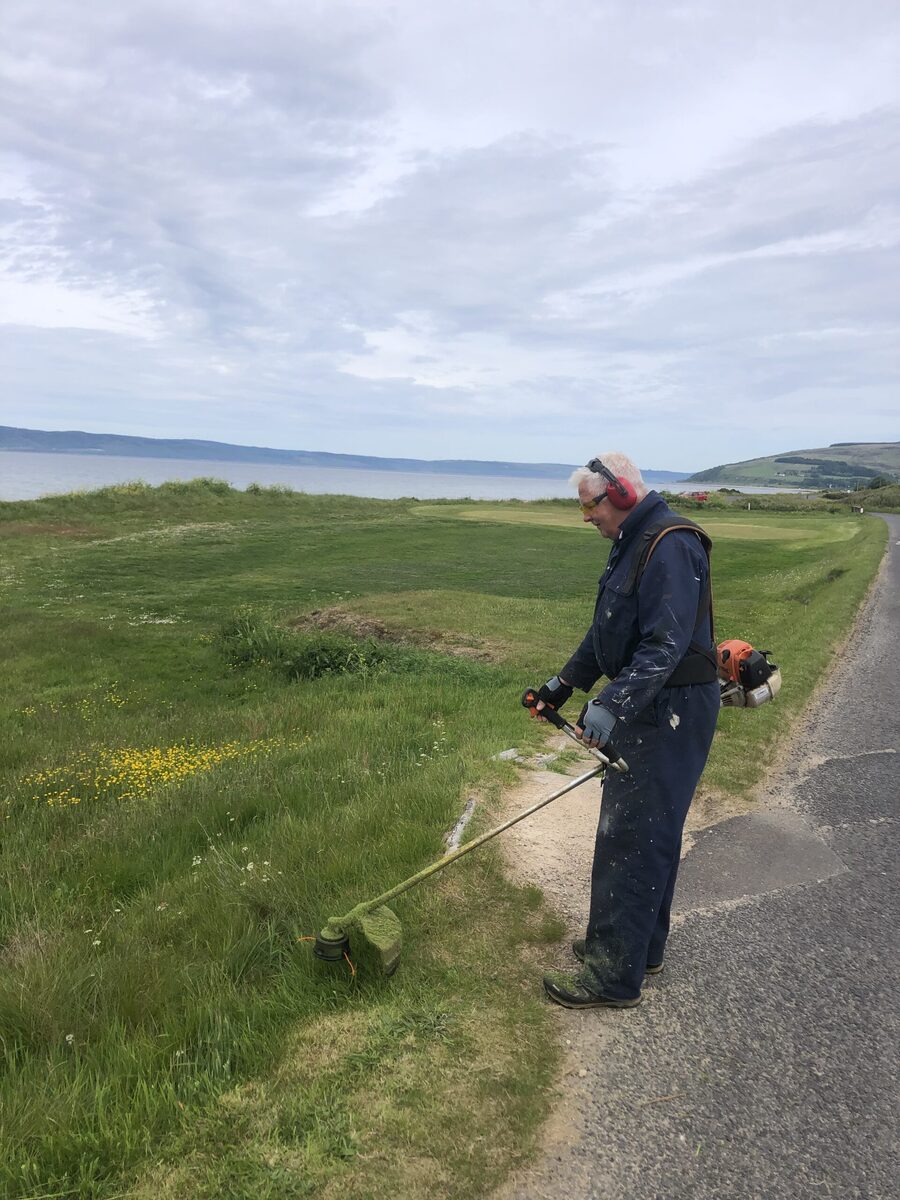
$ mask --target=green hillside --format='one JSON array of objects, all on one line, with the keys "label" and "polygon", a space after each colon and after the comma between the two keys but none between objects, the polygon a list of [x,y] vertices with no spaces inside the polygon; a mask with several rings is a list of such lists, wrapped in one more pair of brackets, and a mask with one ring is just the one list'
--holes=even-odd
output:
[{"label": "green hillside", "polygon": [[769,486],[854,489],[867,486],[872,479],[881,475],[900,481],[900,441],[880,442],[836,443],[824,448],[787,451],[777,455],[720,465],[691,475],[690,481]]}]

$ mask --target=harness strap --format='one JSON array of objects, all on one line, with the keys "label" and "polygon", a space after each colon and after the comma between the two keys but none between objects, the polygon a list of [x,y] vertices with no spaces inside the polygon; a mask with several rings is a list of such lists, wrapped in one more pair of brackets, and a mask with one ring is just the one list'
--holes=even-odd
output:
[{"label": "harness strap", "polygon": [[[708,616],[711,643],[715,644],[710,561],[712,541],[708,534],[698,525],[674,513],[646,529],[642,535],[644,546],[636,557],[628,576],[624,590],[630,594],[638,584],[651,557],[663,537],[677,529],[696,533],[707,555],[708,573],[707,585],[698,603],[695,628]],[[684,658],[678,663],[664,686],[671,687],[712,682],[718,676],[718,666],[716,653],[692,639]]]}]

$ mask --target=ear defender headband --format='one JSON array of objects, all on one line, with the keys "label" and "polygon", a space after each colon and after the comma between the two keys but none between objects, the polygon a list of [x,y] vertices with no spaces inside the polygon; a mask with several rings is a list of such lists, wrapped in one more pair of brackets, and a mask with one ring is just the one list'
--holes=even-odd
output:
[{"label": "ear defender headband", "polygon": [[600,475],[607,480],[609,486],[607,490],[607,498],[612,506],[619,510],[628,510],[634,507],[637,502],[637,495],[633,484],[623,476],[616,476],[609,470],[599,458],[592,458],[586,465],[589,470]]}]

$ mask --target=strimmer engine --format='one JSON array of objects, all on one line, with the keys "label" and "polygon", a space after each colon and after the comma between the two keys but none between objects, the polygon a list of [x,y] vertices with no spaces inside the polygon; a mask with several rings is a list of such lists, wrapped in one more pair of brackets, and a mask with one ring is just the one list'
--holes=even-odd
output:
[{"label": "strimmer engine", "polygon": [[718,644],[717,651],[722,706],[757,708],[771,700],[779,693],[781,685],[781,674],[777,665],[768,661],[769,651],[757,651],[748,643],[733,638]]}]

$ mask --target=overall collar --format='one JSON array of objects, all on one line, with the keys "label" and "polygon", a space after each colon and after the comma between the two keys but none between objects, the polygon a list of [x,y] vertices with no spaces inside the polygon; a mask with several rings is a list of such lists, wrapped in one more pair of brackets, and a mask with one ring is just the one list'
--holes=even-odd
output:
[{"label": "overall collar", "polygon": [[660,516],[668,507],[664,499],[655,490],[650,490],[628,515],[620,527],[613,545],[620,546],[630,541],[651,516]]}]

